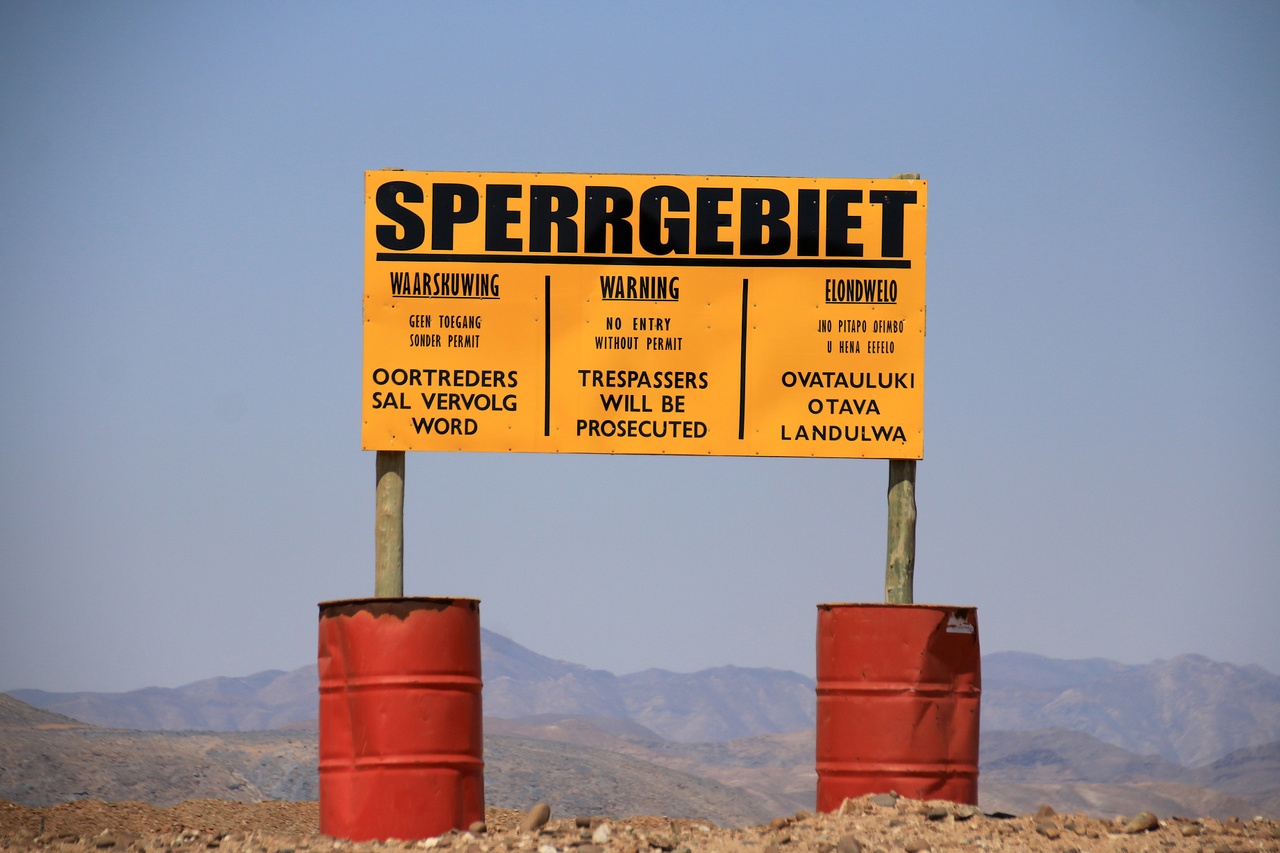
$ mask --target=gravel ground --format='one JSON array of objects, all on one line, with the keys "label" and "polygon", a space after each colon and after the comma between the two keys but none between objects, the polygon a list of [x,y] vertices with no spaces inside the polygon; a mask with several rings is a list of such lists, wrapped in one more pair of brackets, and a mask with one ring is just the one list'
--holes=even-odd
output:
[{"label": "gravel ground", "polygon": [[924,802],[879,795],[849,801],[836,813],[815,815],[804,812],[745,829],[720,829],[702,821],[656,817],[610,820],[585,816],[554,816],[538,830],[521,831],[524,812],[489,808],[484,831],[454,833],[427,840],[354,843],[318,835],[318,804],[272,801],[253,804],[197,799],[164,808],[128,802],[73,801],[43,808],[30,808],[0,800],[0,849],[66,851],[217,851],[221,853],[323,853],[330,851],[436,850],[463,853],[691,853],[698,851],[751,851],[755,853],[860,853],[959,850],[1101,853],[1280,851],[1280,822],[1259,818],[1214,820],[1144,814],[1100,820],[1078,815],[1058,815],[1045,805],[1037,814],[1012,817],[985,815],[973,808],[945,802]]}]

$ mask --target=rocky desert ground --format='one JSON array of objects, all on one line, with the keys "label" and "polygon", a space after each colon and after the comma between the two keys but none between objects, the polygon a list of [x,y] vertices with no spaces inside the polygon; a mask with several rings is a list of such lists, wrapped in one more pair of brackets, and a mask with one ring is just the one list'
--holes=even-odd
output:
[{"label": "rocky desert ground", "polygon": [[250,804],[216,800],[194,800],[163,808],[128,802],[74,801],[35,809],[0,800],[0,849],[63,851],[217,851],[221,853],[324,853],[328,851],[447,850],[453,853],[687,853],[730,851],[757,853],[878,853],[958,850],[1100,853],[1233,853],[1237,851],[1280,851],[1280,822],[1263,818],[1212,819],[1143,813],[1100,820],[1079,814],[1058,814],[1047,804],[1027,815],[985,814],[973,807],[941,801],[919,801],[883,794],[848,800],[830,815],[801,812],[747,828],[723,829],[705,821],[648,816],[612,820],[588,815],[556,816],[537,806],[529,812],[489,808],[483,824],[436,838],[355,843],[318,834],[318,803],[265,802]]}]

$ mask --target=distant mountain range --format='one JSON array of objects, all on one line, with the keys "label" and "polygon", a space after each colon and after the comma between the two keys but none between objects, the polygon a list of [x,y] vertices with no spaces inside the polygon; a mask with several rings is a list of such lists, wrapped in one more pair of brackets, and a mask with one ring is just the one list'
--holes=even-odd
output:
[{"label": "distant mountain range", "polygon": [[984,731],[1037,729],[1055,727],[1080,731],[1138,754],[1154,754],[1172,762],[1193,766],[1206,764],[1235,751],[1280,740],[1280,677],[1256,666],[1240,667],[1189,654],[1146,665],[1128,666],[1105,660],[1061,661],[1030,654],[1007,652],[983,657],[982,727]]},{"label": "distant mountain range", "polygon": [[622,676],[544,657],[498,634],[482,631],[485,715],[503,718],[519,718],[542,714],[579,715],[625,719],[646,727],[666,739],[681,742],[723,741],[760,734],[793,731],[815,725],[815,682],[806,676],[783,670],[726,666],[684,675],[657,669]]},{"label": "distant mountain range", "polygon": [[[516,718],[542,714],[583,715],[631,720],[673,741],[723,741],[763,733],[793,731],[814,725],[814,680],[793,672],[761,668],[722,667],[685,675],[656,669],[623,676],[545,657],[493,632],[482,630],[483,705],[487,717]],[[60,693],[23,689],[8,692],[27,704],[102,726],[148,730],[248,731],[277,728],[317,719],[318,713],[318,676],[314,663],[288,672],[268,671],[240,678],[217,677],[174,688],[149,688],[121,693]]]},{"label": "distant mountain range", "polygon": [[[732,824],[813,806],[814,680],[775,669],[722,667],[684,675],[655,669],[621,676],[540,655],[500,635],[482,631],[487,780],[490,804],[526,808],[535,798],[602,813],[603,798],[613,813],[657,808]],[[1257,667],[1239,667],[1189,655],[1137,667],[1104,660],[1063,661],[1018,652],[984,656],[980,792],[984,808],[1019,812],[1049,801],[1057,810],[1109,814],[1165,809],[1167,814],[1280,814],[1280,678]],[[110,772],[75,759],[75,754],[116,754],[123,765],[178,768],[165,778],[133,772],[170,796],[309,799],[315,796],[315,724],[318,684],[314,664],[288,672],[269,671],[242,678],[214,678],[173,689],[151,688],[123,693],[56,693],[16,689],[0,710],[0,796],[23,802],[83,795],[92,777],[103,791],[113,791]],[[10,726],[5,717],[28,709],[62,716]],[[120,795],[148,799],[137,783]],[[24,751],[34,749],[53,765],[44,767]],[[206,787],[178,784],[190,772]],[[671,800],[673,789],[693,799]]]},{"label": "distant mountain range", "polygon": [[[982,731],[987,732],[1060,728],[1079,731],[1140,755],[1155,754],[1175,764],[1199,767],[1237,750],[1280,741],[1280,677],[1255,666],[1241,667],[1188,655],[1146,665],[1126,665],[1104,660],[1059,660],[1019,652],[1000,652],[983,657]],[[647,728],[664,739],[679,742],[711,742],[795,731],[815,725],[815,681],[798,673],[766,668],[719,667],[686,675],[655,669],[621,676],[540,655],[499,634],[482,629],[485,716],[514,719],[546,714],[621,719]],[[314,664],[287,672],[268,671],[241,678],[218,677],[175,688],[149,688],[121,693],[54,693],[36,690],[12,690],[9,694],[31,705],[101,726],[147,730],[251,731],[284,727],[317,719],[318,680]]]},{"label": "distant mountain range", "polygon": [[318,679],[316,667],[313,663],[288,672],[270,670],[243,677],[215,677],[175,688],[152,687],[126,692],[52,692],[25,689],[9,691],[9,695],[37,708],[53,711],[93,725],[115,728],[166,731],[248,731],[274,729],[314,720],[318,717]]}]

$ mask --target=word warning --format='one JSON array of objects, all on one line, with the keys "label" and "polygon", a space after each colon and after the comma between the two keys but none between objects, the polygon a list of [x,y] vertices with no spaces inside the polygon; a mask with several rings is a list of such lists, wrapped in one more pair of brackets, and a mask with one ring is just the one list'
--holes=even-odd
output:
[{"label": "word warning", "polygon": [[889,458],[922,459],[927,183],[920,180],[422,172],[390,170],[366,172],[363,403],[364,449]]}]

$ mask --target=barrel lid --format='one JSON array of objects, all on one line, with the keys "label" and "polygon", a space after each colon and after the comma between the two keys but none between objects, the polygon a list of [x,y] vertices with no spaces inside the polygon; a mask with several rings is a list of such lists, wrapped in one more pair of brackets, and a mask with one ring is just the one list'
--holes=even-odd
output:
[{"label": "barrel lid", "polygon": [[329,617],[350,616],[363,612],[376,616],[389,615],[402,619],[414,612],[426,610],[437,612],[454,606],[477,611],[480,603],[479,599],[455,597],[372,597],[319,602],[318,607],[321,618]]},{"label": "barrel lid", "polygon": [[844,608],[910,608],[944,610],[954,611],[954,610],[977,611],[977,606],[922,603],[895,603],[873,602],[834,602],[830,603],[820,603],[816,606],[821,609]]}]

